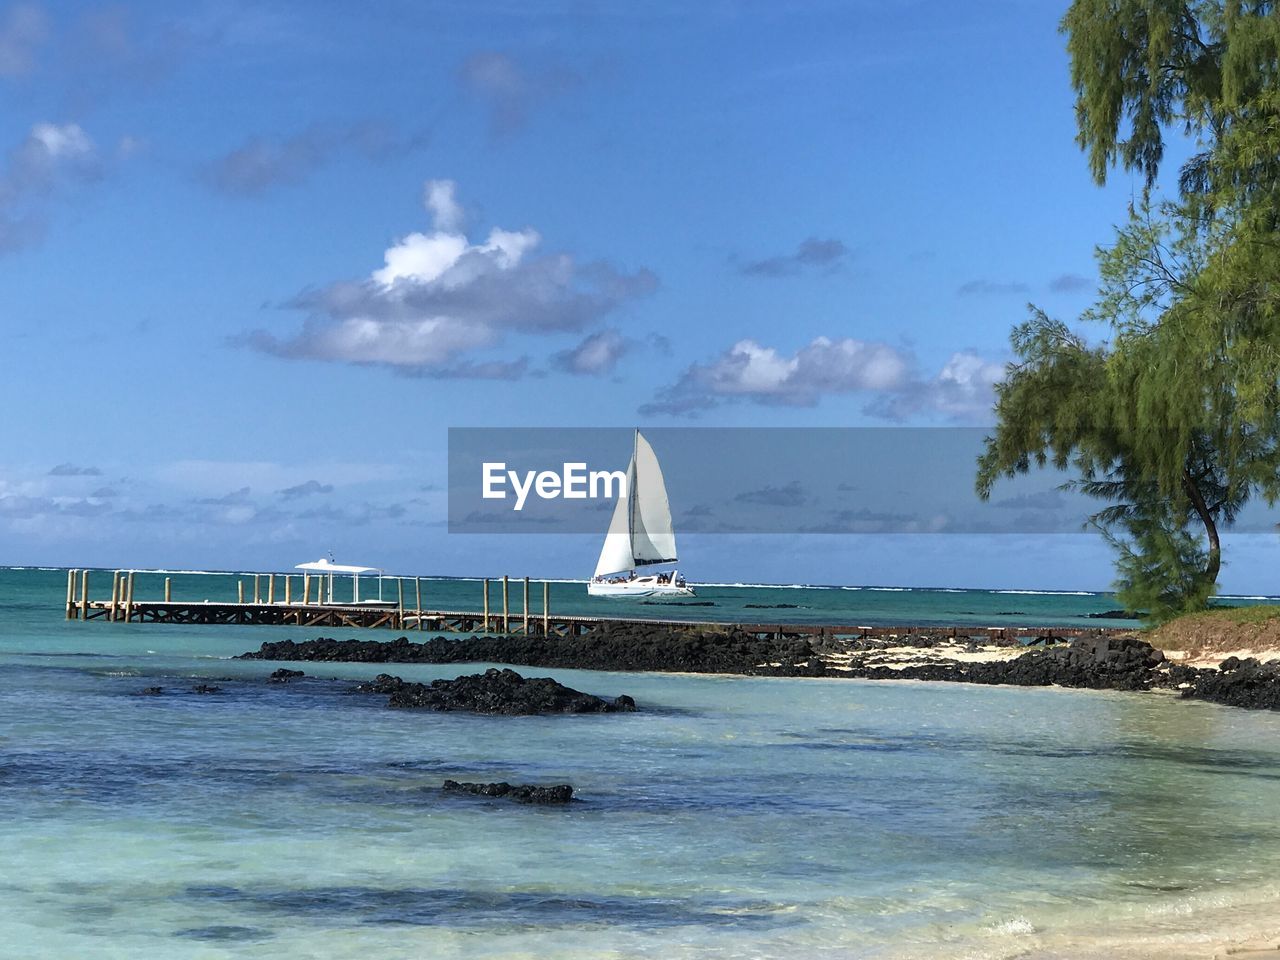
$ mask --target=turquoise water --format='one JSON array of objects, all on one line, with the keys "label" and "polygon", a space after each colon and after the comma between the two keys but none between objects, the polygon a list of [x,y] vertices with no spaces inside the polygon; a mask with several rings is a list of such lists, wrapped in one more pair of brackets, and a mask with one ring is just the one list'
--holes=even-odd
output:
[{"label": "turquoise water", "polygon": [[[21,571],[0,575],[0,842],[3,956],[24,958],[791,957],[1171,956],[1275,915],[1280,898],[1280,716],[1177,701],[1166,696],[849,681],[670,676],[536,670],[591,693],[634,695],[638,714],[543,718],[498,718],[389,711],[381,698],[349,695],[343,682],[380,672],[374,665],[301,665],[317,677],[278,687],[262,682],[275,664],[225,659],[297,628],[210,628],[63,621],[64,574]],[[438,784],[445,778],[574,783],[581,801],[565,810],[441,797]],[[424,681],[474,668],[401,666],[395,672]],[[219,695],[189,694],[194,682],[218,682]],[[152,684],[166,688],[158,698],[135,695]]]},{"label": "turquoise water", "polygon": [[[964,590],[885,587],[840,587],[695,584],[697,595],[692,601],[626,600],[588,597],[583,582],[551,582],[549,610],[560,614],[739,622],[819,623],[849,625],[1016,625],[1091,626],[1124,624],[1132,622],[1090,619],[1087,615],[1115,609],[1117,602],[1111,594],[1078,591]],[[173,600],[237,600],[237,582],[244,583],[246,599],[253,599],[253,574],[174,574],[139,572],[135,576],[135,598],[161,599],[166,576],[172,581]],[[484,585],[476,579],[423,579],[424,607],[436,610],[481,611]],[[0,591],[9,583],[18,584],[31,602],[60,606],[65,601],[66,571],[0,569]],[[95,599],[109,598],[112,571],[90,572],[90,596]],[[510,581],[509,604],[513,616],[523,610],[523,582]],[[530,609],[536,615],[542,610],[542,582],[530,584]],[[378,597],[377,579],[360,578],[361,599]],[[501,610],[501,579],[489,582],[491,610]],[[341,602],[353,596],[349,578],[335,584],[335,598]],[[395,579],[383,582],[383,598],[393,600],[398,597]],[[406,606],[414,605],[414,582],[406,580]],[[278,600],[283,599],[283,577],[277,577]],[[266,597],[266,576],[259,581],[263,601]],[[293,589],[300,592],[301,581],[295,573]]]},{"label": "turquoise water", "polygon": [[[707,621],[916,626],[1052,626],[1065,627],[1136,626],[1136,621],[1088,616],[1117,609],[1118,602],[1112,594],[1080,591],[985,590],[878,586],[781,586],[729,584],[695,584],[697,596],[690,601],[626,600],[589,597],[583,582],[550,582],[550,610],[556,614]],[[161,600],[166,578],[170,579],[173,600],[236,601],[238,583],[244,584],[245,599],[253,600],[254,574],[138,572],[135,576],[135,598]],[[0,568],[0,591],[17,592],[33,605],[62,607],[66,591],[66,570]],[[479,612],[483,606],[483,584],[480,580],[422,578],[423,606],[432,610]],[[110,596],[111,570],[90,572],[90,597],[105,600]],[[523,612],[523,581],[509,583],[509,609],[514,618]],[[543,583],[535,580],[530,585],[530,612],[534,616],[541,614]],[[378,578],[361,578],[360,599],[375,599],[379,596]],[[340,578],[335,586],[335,600],[348,601],[353,597],[350,578]],[[501,611],[501,579],[489,581],[491,611]],[[1237,605],[1279,601],[1265,597],[1221,597],[1219,602]],[[381,586],[384,599],[397,600],[397,580],[388,577]],[[414,606],[414,580],[404,580],[406,607]],[[277,575],[277,600],[284,600],[284,575]],[[294,600],[300,597],[301,578],[293,573]],[[267,576],[260,577],[261,598],[267,600]]]}]

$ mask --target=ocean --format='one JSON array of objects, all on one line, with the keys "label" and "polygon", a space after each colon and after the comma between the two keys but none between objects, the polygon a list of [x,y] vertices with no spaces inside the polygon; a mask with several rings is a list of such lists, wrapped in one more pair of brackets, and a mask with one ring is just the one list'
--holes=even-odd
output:
[{"label": "ocean", "polygon": [[[298,664],[309,676],[285,685],[264,682],[276,664],[230,659],[268,639],[309,636],[298,628],[169,626],[64,621],[65,570],[0,570],[0,887],[0,954],[7,958],[268,958],[549,957],[850,958],[1177,956],[1270,921],[1280,897],[1280,717],[1149,694],[876,682],[535,670],[583,691],[636,698],[638,713],[524,718],[390,711],[381,697],[350,694],[352,682],[388,668],[361,664]],[[699,589],[716,607],[689,607],[688,617],[894,622],[1074,623],[1115,603],[1106,595],[728,587]],[[442,795],[443,779],[573,784],[579,800],[565,809]],[[478,608],[478,582],[430,580],[428,606]],[[174,578],[175,598],[233,596],[234,577]],[[553,610],[599,610],[578,584],[553,584]],[[477,667],[397,665],[391,671],[416,681],[474,672]],[[97,573],[94,594],[109,590],[109,574]],[[156,597],[163,574],[142,590]]]}]

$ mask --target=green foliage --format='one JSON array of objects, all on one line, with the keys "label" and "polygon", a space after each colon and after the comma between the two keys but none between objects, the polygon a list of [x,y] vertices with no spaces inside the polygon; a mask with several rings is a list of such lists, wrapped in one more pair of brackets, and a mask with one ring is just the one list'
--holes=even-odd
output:
[{"label": "green foliage", "polygon": [[1158,624],[1181,614],[1205,609],[1216,588],[1215,578],[1208,574],[1211,558],[1201,539],[1190,532],[1186,515],[1180,514],[1168,500],[1141,499],[1127,506],[1121,519],[1101,527],[1104,536],[1116,552],[1117,579],[1114,584],[1119,602],[1125,609],[1145,611],[1147,620]]},{"label": "green foliage", "polygon": [[[1099,183],[1115,165],[1142,173],[1147,187],[1111,246],[1099,251],[1101,297],[1082,319],[1109,327],[1111,341],[1096,347],[1038,311],[1011,335],[1017,359],[997,393],[997,428],[979,462],[977,489],[985,498],[996,479],[1051,462],[1080,472],[1079,488],[1110,503],[1093,518],[1117,551],[1118,585],[1125,603],[1161,618],[1206,605],[1220,567],[1219,526],[1229,526],[1249,498],[1280,499],[1280,8],[1275,0],[1074,0],[1061,23],[1068,40],[1080,144]],[[1194,138],[1199,150],[1180,172],[1178,197],[1160,202],[1151,197],[1170,131]]]},{"label": "green foliage", "polygon": [[1109,167],[1118,162],[1128,169],[1140,170],[1152,184],[1163,156],[1165,128],[1177,124],[1189,132],[1198,132],[1214,123],[1213,106],[1221,97],[1221,3],[1174,0],[1075,0],[1062,20],[1062,29],[1068,36],[1072,84],[1077,93],[1078,143],[1086,150],[1093,175],[1099,183],[1104,182]]}]

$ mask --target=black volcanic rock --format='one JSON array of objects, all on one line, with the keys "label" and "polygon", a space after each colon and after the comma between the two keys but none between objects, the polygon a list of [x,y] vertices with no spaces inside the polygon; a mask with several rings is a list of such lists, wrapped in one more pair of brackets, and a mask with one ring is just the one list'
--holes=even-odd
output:
[{"label": "black volcanic rock", "polygon": [[356,692],[367,693],[392,694],[401,690],[406,686],[406,682],[399,677],[383,673],[376,676],[372,681],[356,686]]},{"label": "black volcanic rock", "polygon": [[1225,659],[1217,669],[1199,669],[1177,665],[1170,667],[1169,678],[1172,685],[1180,686],[1183,697],[1252,709],[1280,709],[1280,662],[1270,661],[1263,663],[1254,658],[1241,659],[1233,656]]},{"label": "black volcanic rock", "polygon": [[242,654],[241,658],[286,661],[389,663],[504,663],[534,667],[626,671],[729,673],[787,676],[823,675],[824,667],[812,641],[804,638],[767,639],[738,628],[717,631],[688,629],[639,623],[603,623],[582,637],[476,636],[458,641],[440,637],[413,644],[404,636],[391,641],[317,639],[299,642],[291,640],[263,643],[258,651]]},{"label": "black volcanic rock", "polygon": [[442,786],[442,791],[448,793],[463,793],[488,797],[505,798],[524,804],[567,804],[573,800],[573,787],[568,784],[546,786],[532,785],[514,785],[504,782],[486,784],[445,780]]},{"label": "black volcanic rock", "polygon": [[[1035,638],[1020,657],[971,663],[945,659],[897,667],[875,662],[883,650],[894,647],[939,648],[945,657],[945,645],[961,643],[1012,647],[1023,642],[1013,637],[951,637],[938,633],[889,638],[868,637],[836,638],[826,636],[765,638],[739,627],[712,629],[622,622],[602,624],[579,637],[473,637],[462,640],[437,638],[414,644],[404,637],[388,642],[327,639],[266,643],[243,658],[291,661],[346,661],[380,663],[442,663],[491,662],[574,669],[904,679],[1145,691],[1154,687],[1179,687],[1185,697],[1256,709],[1280,709],[1280,664],[1227,658],[1218,670],[1201,670],[1164,662],[1164,654],[1136,636],[1089,634],[1067,642],[1053,634]],[[454,702],[447,693],[419,694],[426,687],[383,674],[360,689],[401,697],[397,705],[419,705],[434,709],[470,709],[474,707],[434,705]],[[824,658],[833,654],[851,655],[847,669],[834,669]],[[613,709],[628,709],[620,697]]]},{"label": "black volcanic rock", "polygon": [[[1087,635],[1065,643],[1053,636],[1036,638],[1036,647],[1014,659],[978,662],[941,661],[893,668],[855,657],[847,670],[833,670],[824,661],[823,654],[836,652],[871,653],[891,647],[937,648],[957,641],[939,635],[921,634],[888,639],[763,638],[737,628],[721,631],[693,630],[639,623],[606,624],[581,637],[476,637],[455,641],[439,638],[413,644],[404,638],[389,642],[321,639],[299,643],[288,641],[263,644],[260,650],[243,656],[264,659],[418,663],[493,662],[594,670],[723,673],[786,676],[851,676],[872,679],[913,679],[1038,686],[1049,685],[1103,689],[1143,690],[1161,682],[1162,654],[1146,642],[1130,636]],[[367,687],[375,692],[398,693],[395,677],[374,680],[386,688]],[[986,640],[1006,647],[1016,640]]]},{"label": "black volcanic rock", "polygon": [[492,668],[481,674],[462,676],[452,680],[440,679],[428,684],[406,682],[396,677],[381,675],[372,683],[357,689],[390,694],[388,705],[394,708],[420,709],[510,715],[562,714],[629,712],[637,709],[633,699],[625,695],[609,700],[569,688],[550,678],[525,678],[513,670]]},{"label": "black volcanic rock", "polygon": [[984,684],[1005,684],[1025,686],[1059,686],[1096,689],[1145,690],[1162,682],[1163,676],[1159,669],[1164,659],[1162,652],[1136,637],[1080,637],[1068,645],[1037,648],[1014,659],[966,663],[957,661],[911,665],[900,668],[854,665],[851,675],[869,679],[890,679],[946,680]]},{"label": "black volcanic rock", "polygon": [[294,679],[304,677],[305,675],[304,671],[281,668],[272,672],[268,678],[268,682],[273,683],[287,683]]}]

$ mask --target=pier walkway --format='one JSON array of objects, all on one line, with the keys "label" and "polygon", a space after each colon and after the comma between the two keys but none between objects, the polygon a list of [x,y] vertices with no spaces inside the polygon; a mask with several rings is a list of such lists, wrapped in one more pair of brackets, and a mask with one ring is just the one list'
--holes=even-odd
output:
[{"label": "pier walkway", "polygon": [[[92,599],[89,595],[89,570],[68,571],[66,617],[86,621],[216,625],[290,625],[302,628],[381,629],[474,635],[481,634],[559,636],[581,636],[600,626],[637,624],[716,631],[738,630],[766,638],[832,637],[884,639],[920,635],[999,640],[1126,633],[1133,628],[1027,626],[806,624],[730,622],[660,618],[633,618],[553,614],[549,611],[549,585],[543,582],[541,610],[531,610],[529,580],[514,583],[521,588],[521,610],[513,612],[508,579],[502,578],[501,606],[490,604],[489,581],[484,581],[482,611],[433,610],[423,607],[421,581],[396,579],[396,601],[357,603],[321,602],[319,587],[313,600],[310,580],[304,580],[301,597],[295,598],[290,577],[270,576],[265,598],[259,576],[253,576],[253,599],[245,600],[242,582],[238,601],[172,601],[169,579],[165,580],[164,600],[137,600],[133,593],[133,573],[116,570],[109,599]],[[284,579],[282,600],[276,600],[276,579]],[[406,604],[406,583],[412,590],[410,603]]]}]

